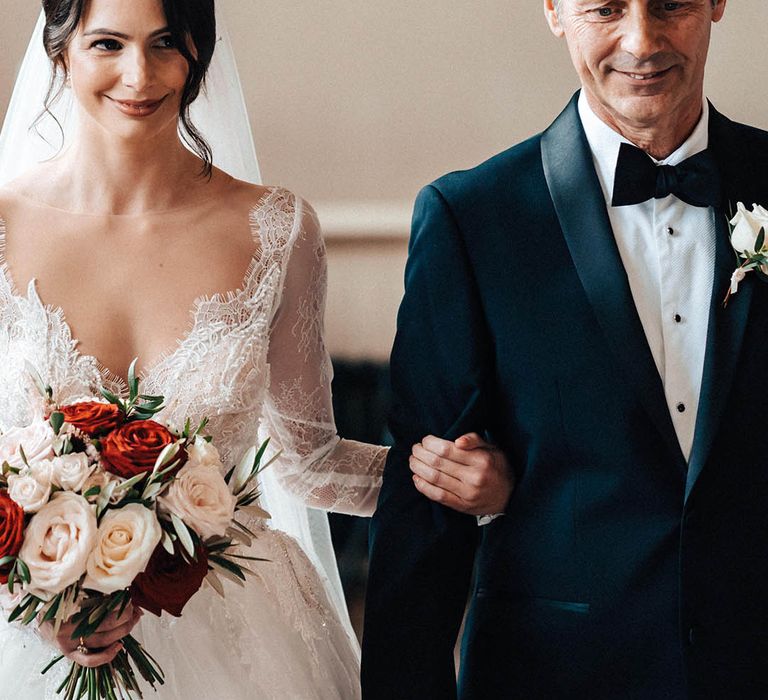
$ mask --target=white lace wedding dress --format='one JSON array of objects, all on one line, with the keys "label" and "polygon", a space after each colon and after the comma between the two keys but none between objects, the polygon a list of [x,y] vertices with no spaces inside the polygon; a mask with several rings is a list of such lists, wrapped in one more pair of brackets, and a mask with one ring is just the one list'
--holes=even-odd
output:
[{"label": "white lace wedding dress", "polygon": [[[325,252],[313,210],[285,190],[271,189],[251,211],[251,226],[257,250],[240,290],[196,301],[189,331],[176,346],[143,373],[142,391],[167,396],[167,403],[159,418],[173,424],[209,416],[208,429],[228,464],[234,462],[252,444],[268,435],[283,454],[264,474],[265,508],[274,489],[286,489],[311,505],[367,515],[374,509],[386,450],[337,438],[330,401],[331,366],[323,343],[322,319],[325,296]],[[359,697],[358,671],[359,654],[347,620],[329,596],[326,578],[293,538],[278,529],[280,523],[251,522],[259,536],[248,553],[270,560],[252,564],[257,575],[243,588],[225,581],[225,601],[206,585],[187,606],[180,619],[145,614],[136,632],[164,669],[167,681],[154,698],[183,700],[352,700]],[[30,360],[63,401],[96,391],[100,385],[123,392],[125,383],[99,364],[96,358],[80,354],[62,311],[40,301],[33,280],[25,293],[15,287],[5,257],[5,224],[0,218],[0,428],[26,423],[32,411],[25,361]],[[0,625],[0,700],[38,700],[53,698],[68,664],[62,662],[44,677],[39,672],[56,652],[33,631],[1,620]]]}]

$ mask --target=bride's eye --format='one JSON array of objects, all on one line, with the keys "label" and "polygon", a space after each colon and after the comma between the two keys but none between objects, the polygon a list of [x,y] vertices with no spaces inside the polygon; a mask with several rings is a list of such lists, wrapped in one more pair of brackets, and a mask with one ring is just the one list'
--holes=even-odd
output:
[{"label": "bride's eye", "polygon": [[176,49],[176,44],[171,34],[160,37],[157,41],[156,46],[163,49]]},{"label": "bride's eye", "polygon": [[95,41],[91,44],[90,48],[96,48],[103,51],[116,51],[121,50],[122,46],[117,40],[113,39],[100,39]]}]

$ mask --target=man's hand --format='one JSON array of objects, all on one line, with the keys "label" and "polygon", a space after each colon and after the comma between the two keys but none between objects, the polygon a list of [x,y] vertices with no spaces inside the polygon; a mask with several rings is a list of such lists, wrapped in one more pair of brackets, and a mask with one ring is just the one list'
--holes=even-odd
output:
[{"label": "man's hand", "polygon": [[472,515],[496,514],[504,511],[514,487],[514,476],[504,455],[498,448],[486,442],[475,432],[460,437],[455,441],[446,440],[430,435],[414,446],[409,460],[415,486],[424,495],[434,501],[464,513]]}]

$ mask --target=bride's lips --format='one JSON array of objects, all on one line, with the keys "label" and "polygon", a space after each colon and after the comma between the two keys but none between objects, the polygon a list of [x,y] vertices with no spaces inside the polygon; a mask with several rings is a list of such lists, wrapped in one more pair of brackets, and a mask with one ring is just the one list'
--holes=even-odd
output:
[{"label": "bride's lips", "polygon": [[163,103],[166,97],[156,100],[145,100],[141,101],[131,100],[121,100],[108,97],[123,114],[133,117],[147,117],[155,113]]}]

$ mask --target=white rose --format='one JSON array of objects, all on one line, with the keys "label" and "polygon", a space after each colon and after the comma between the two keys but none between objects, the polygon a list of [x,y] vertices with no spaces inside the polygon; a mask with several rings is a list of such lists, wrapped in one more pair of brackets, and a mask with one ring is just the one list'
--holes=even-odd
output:
[{"label": "white rose", "polygon": [[0,463],[7,461],[13,468],[22,469],[25,465],[19,448],[22,447],[29,466],[54,456],[53,446],[56,437],[49,423],[40,417],[25,427],[13,427],[0,437]]},{"label": "white rose", "polygon": [[187,464],[193,467],[200,466],[204,466],[222,471],[224,468],[218,450],[214,447],[212,443],[208,442],[200,436],[196,436],[194,443],[187,447],[187,451],[188,459]]},{"label": "white rose", "polygon": [[163,510],[174,514],[204,539],[214,536],[224,535],[233,518],[237,499],[231,492],[219,471],[206,466],[195,466],[185,465],[178,473],[163,496],[157,500]]},{"label": "white rose", "polygon": [[732,246],[738,253],[756,253],[755,248],[760,229],[764,228],[768,237],[768,211],[755,203],[751,212],[740,201],[737,205],[737,213],[730,222],[734,226],[731,237]]},{"label": "white rose", "polygon": [[51,473],[47,462],[43,461],[29,468],[25,467],[19,474],[10,474],[7,478],[9,496],[27,513],[37,513],[50,500],[51,492]]},{"label": "white rose", "polygon": [[139,503],[131,503],[121,508],[107,511],[99,525],[96,545],[91,553],[87,563],[87,574],[83,583],[84,588],[108,594],[128,587],[139,573],[143,572],[162,535],[161,527],[154,512]]},{"label": "white rose", "polygon": [[56,457],[46,462],[50,465],[51,474],[51,478],[54,484],[65,490],[80,492],[87,479],[94,470],[94,466],[89,464],[89,460],[87,455],[82,453],[73,453]]},{"label": "white rose", "polygon": [[59,492],[30,520],[19,556],[29,567],[31,577],[30,592],[44,598],[52,597],[77,581],[85,573],[88,557],[96,544],[97,524],[94,508],[81,496],[70,492]]}]

